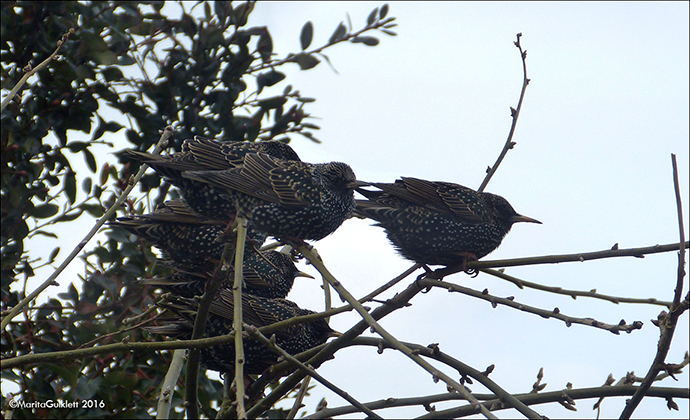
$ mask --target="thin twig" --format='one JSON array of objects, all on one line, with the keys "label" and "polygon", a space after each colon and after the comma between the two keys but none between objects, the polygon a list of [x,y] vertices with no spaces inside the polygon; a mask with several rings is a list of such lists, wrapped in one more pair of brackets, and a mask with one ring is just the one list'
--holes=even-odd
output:
[{"label": "thin twig", "polygon": [[547,319],[552,317],[561,320],[568,326],[575,324],[585,325],[606,330],[617,335],[622,331],[629,333],[635,330],[642,328],[643,323],[640,321],[635,321],[631,324],[627,324],[623,319],[619,324],[607,324],[596,320],[592,318],[576,318],[561,314],[559,309],[550,310],[546,310],[522,304],[510,298],[502,298],[490,295],[487,290],[479,291],[470,288],[447,282],[425,278],[418,280],[420,286],[444,288],[451,292],[457,292],[488,301],[495,307],[500,304],[514,308],[526,312],[535,314]]},{"label": "thin twig", "polygon": [[[76,348],[86,348],[91,346],[98,342],[110,337],[125,333],[130,331],[138,329],[152,322],[162,315],[160,312],[152,317],[150,317],[137,324],[127,328],[100,336],[88,342],[81,345]],[[148,313],[152,312],[152,309],[155,310],[155,306],[149,309],[144,313]]]},{"label": "thin twig", "polygon": [[298,392],[295,398],[293,405],[288,413],[287,418],[290,420],[295,418],[299,409],[303,406],[302,402],[308,391],[309,386],[311,378],[308,374],[302,381]]},{"label": "thin twig", "polygon": [[[600,251],[581,253],[553,255],[510,259],[473,261],[467,262],[466,267],[470,269],[500,268],[505,267],[544,264],[553,264],[567,262],[582,262],[590,260],[618,257],[629,257],[644,258],[645,255],[675,251],[681,246],[686,249],[690,246],[690,242],[676,243],[639,248],[617,249],[609,249]],[[427,275],[428,278],[436,279],[440,279],[448,275],[464,271],[464,267],[458,265],[439,269]]]},{"label": "thin twig", "polygon": [[371,418],[381,419],[382,418],[369,409],[363,406],[362,404],[347,393],[320,375],[313,369],[307,366],[278,346],[264,335],[259,332],[257,328],[246,324],[244,324],[245,330],[249,332],[249,334],[294,365],[298,367],[302,370],[308,373],[308,377],[312,377],[332,391],[356,407]]},{"label": "thin twig", "polygon": [[244,251],[247,231],[247,221],[245,217],[236,216],[237,240],[234,270],[233,300],[234,304],[233,323],[233,329],[237,332],[235,335],[235,368],[236,406],[237,418],[242,419],[247,418],[246,414],[244,401],[245,397],[244,378],[244,352],[242,332],[243,327],[242,318],[242,292]]},{"label": "thin twig", "polygon": [[52,60],[56,58],[59,51],[64,42],[69,38],[69,36],[75,32],[74,28],[70,28],[68,32],[63,35],[60,40],[57,41],[57,48],[48,58],[32,69],[30,63],[24,68],[27,72],[13,88],[8,95],[2,102],[0,107],[0,111],[4,110],[9,103],[16,95],[30,77],[48,65]]},{"label": "thin twig", "polygon": [[[4,331],[11,320],[27,305],[48,287],[57,283],[54,281],[81,251],[95,235],[104,223],[111,218],[124,202],[131,191],[143,176],[148,166],[143,164],[135,177],[129,183],[129,184],[118,199],[96,223],[89,233],[85,237],[73,250],[61,265],[49,276],[47,280],[15,306],[11,310],[9,314],[3,318],[0,324],[0,329]],[[172,136],[173,130],[170,125],[164,129],[160,139],[157,144],[152,153],[159,154],[161,150],[167,146],[168,139]]]},{"label": "thin twig", "polygon": [[547,286],[531,282],[506,274],[502,271],[491,269],[481,269],[480,271],[500,278],[508,281],[514,284],[521,289],[525,287],[557,294],[566,295],[575,299],[580,296],[585,297],[589,297],[609,301],[616,304],[623,303],[628,303],[647,304],[665,306],[670,308],[673,302],[660,301],[655,298],[632,298],[613,296],[597,293],[596,289],[588,291],[584,291],[564,289],[560,287],[552,286]]},{"label": "thin twig", "polygon": [[[582,400],[594,398],[601,396],[613,397],[616,396],[630,396],[640,388],[633,386],[625,386],[623,387],[599,387],[576,389],[571,389],[538,393],[518,394],[514,396],[526,405],[534,405],[568,401]],[[418,417],[418,419],[441,419],[467,417],[476,412],[476,408],[466,405],[465,406],[441,410]],[[667,399],[672,398],[688,398],[688,389],[656,387],[653,393],[654,397]],[[501,404],[501,400],[496,399],[484,401],[482,405],[488,407],[492,410],[503,410],[509,408]]]},{"label": "thin twig", "polygon": [[0,360],[0,369],[4,370],[27,365],[34,364],[48,363],[66,359],[80,359],[100,354],[134,351],[146,351],[169,350],[192,348],[202,348],[220,345],[229,343],[234,340],[234,330],[225,335],[193,340],[177,340],[157,342],[124,342],[113,344],[103,345],[81,349],[30,354]]},{"label": "thin twig", "polygon": [[[397,398],[392,397],[363,404],[373,410],[402,407],[430,405],[437,402],[464,400],[458,393],[444,393],[419,397]],[[596,398],[601,393],[611,397],[618,396],[628,396],[633,394],[638,387],[632,386],[625,386],[614,390],[600,387],[584,388],[567,390],[567,395],[575,400]],[[563,391],[514,394],[515,398],[527,405],[533,405],[557,402],[563,399]],[[477,410],[470,406],[463,406],[444,410],[435,411],[420,418],[457,418],[464,417],[474,414],[471,410]],[[332,418],[357,412],[353,406],[340,406],[326,409],[304,417],[304,419],[319,419]],[[650,390],[650,396],[661,398],[688,398],[687,389],[683,389],[667,387],[655,387]],[[479,400],[491,410],[502,410],[511,408],[502,405],[498,399],[492,394],[473,393]]]},{"label": "thin twig", "polygon": [[[674,293],[674,301],[670,313],[662,312],[658,317],[655,323],[660,329],[660,338],[658,343],[657,352],[653,361],[644,380],[639,388],[627,403],[620,417],[622,419],[629,419],[648,391],[660,371],[669,369],[665,362],[677,324],[678,317],[687,309],[687,305],[682,305],[680,300],[682,295],[683,280],[685,273],[685,247],[680,245],[678,261],[677,279],[676,286]],[[674,184],[676,199],[680,240],[681,245],[685,242],[685,237],[683,221],[682,206],[679,183],[676,159],[675,153],[671,155],[672,161]]]},{"label": "thin twig", "polygon": [[522,49],[520,42],[520,39],[523,33],[517,33],[517,39],[514,43],[520,52],[523,66],[523,85],[516,110],[511,107],[512,125],[507,140],[499,156],[493,166],[487,169],[487,174],[484,179],[478,190],[480,192],[484,191],[490,180],[496,171],[498,167],[510,149],[514,147],[516,143],[512,141],[525,94],[526,88],[530,81],[527,77],[526,60],[527,52]]},{"label": "thin twig", "polygon": [[156,419],[166,419],[170,418],[169,412],[170,414],[171,403],[177,381],[184,365],[186,350],[182,349],[178,349],[173,352],[173,357],[169,368],[161,387],[161,391],[157,407]]}]

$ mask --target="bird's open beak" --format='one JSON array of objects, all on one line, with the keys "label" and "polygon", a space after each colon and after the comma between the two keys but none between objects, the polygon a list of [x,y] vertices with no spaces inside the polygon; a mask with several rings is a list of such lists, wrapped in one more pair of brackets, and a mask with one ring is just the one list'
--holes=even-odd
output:
[{"label": "bird's open beak", "polygon": [[518,215],[511,217],[511,221],[512,223],[523,222],[528,222],[533,223],[542,224],[542,222],[532,218],[518,214]]}]

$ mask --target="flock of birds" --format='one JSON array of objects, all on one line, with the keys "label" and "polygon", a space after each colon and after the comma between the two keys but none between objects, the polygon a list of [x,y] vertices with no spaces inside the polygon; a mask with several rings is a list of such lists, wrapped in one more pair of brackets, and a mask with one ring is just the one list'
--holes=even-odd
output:
[{"label": "flock of birds", "polygon": [[[244,322],[259,327],[294,317],[313,313],[286,299],[296,277],[309,275],[298,270],[291,249],[259,251],[269,235],[287,244],[302,243],[306,240],[319,240],[331,234],[347,219],[354,216],[372,219],[385,230],[390,241],[403,257],[421,264],[451,266],[482,258],[497,248],[514,223],[540,221],[518,214],[504,198],[451,183],[404,177],[392,183],[359,182],[350,166],[341,162],[313,164],[303,162],[289,145],[278,141],[246,142],[222,142],[198,137],[183,142],[181,153],[164,156],[129,150],[126,157],[148,165],[179,189],[183,198],[164,202],[150,214],[121,218],[111,223],[147,240],[161,251],[164,263],[176,270],[172,276],[146,279],[141,282],[170,292],[171,297],[163,305],[172,315],[159,325],[147,328],[152,332],[183,339],[191,338],[199,297],[216,270],[226,242],[234,244],[236,240],[230,228],[237,214],[249,220],[243,268],[242,309]],[[311,322],[293,325],[275,333],[276,344],[292,355],[322,344],[335,333],[322,318]],[[233,310],[232,279],[228,279],[212,302],[205,333],[208,337],[228,334],[232,328]],[[244,340],[245,374],[260,374],[277,362],[277,355],[258,341]],[[203,349],[201,362],[209,369],[227,373],[234,370],[234,345],[230,343]],[[355,199],[356,190],[364,199]]]}]

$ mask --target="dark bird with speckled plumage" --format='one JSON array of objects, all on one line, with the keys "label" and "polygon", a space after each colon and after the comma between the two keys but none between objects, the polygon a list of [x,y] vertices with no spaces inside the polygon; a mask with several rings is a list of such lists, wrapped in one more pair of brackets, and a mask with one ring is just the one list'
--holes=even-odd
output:
[{"label": "dark bird with speckled plumage", "polygon": [[333,162],[322,164],[314,164],[278,159],[264,153],[246,154],[242,168],[222,171],[195,171],[182,173],[184,178],[206,183],[217,189],[224,189],[226,196],[235,202],[237,212],[248,218],[255,229],[272,236],[288,240],[319,240],[335,231],[352,213],[355,207],[353,190],[364,183],[358,182],[350,166],[341,162]]},{"label": "dark bird with speckled plumage", "polygon": [[[314,278],[309,274],[299,271],[295,265],[292,256],[288,253],[271,250],[258,253],[253,252],[246,257],[243,266],[243,283],[242,292],[244,293],[267,298],[285,298],[292,288],[296,277],[303,277]],[[206,275],[180,272],[167,277],[159,277],[141,280],[141,284],[154,286],[183,297],[201,296],[204,292],[210,276]],[[235,279],[232,278],[225,282],[225,287],[231,288]],[[231,268],[229,273],[234,273]]]},{"label": "dark bird with speckled plumage", "polygon": [[505,198],[489,193],[479,192],[457,184],[445,182],[433,182],[415,178],[403,177],[393,183],[371,183],[377,190],[358,189],[368,200],[356,200],[356,214],[377,221],[376,225],[384,228],[389,239],[404,258],[423,264],[451,266],[482,258],[497,248],[514,223],[521,222],[542,223],[537,220],[518,214]]},{"label": "dark bird with speckled plumage", "polygon": [[126,151],[125,156],[148,165],[174,185],[178,187],[189,206],[195,211],[207,217],[223,220],[228,220],[228,215],[236,210],[232,200],[218,193],[210,185],[183,177],[184,173],[190,171],[221,171],[242,167],[246,155],[250,153],[264,153],[278,159],[300,161],[299,155],[287,144],[277,141],[245,142],[221,142],[196,135],[194,139],[188,139],[183,142],[182,151],[171,155],[157,155],[131,150]]},{"label": "dark bird with speckled plumage", "polygon": [[[118,218],[118,220],[110,223],[111,227],[121,227],[134,234],[143,238],[162,251],[163,262],[179,270],[190,272],[203,272],[212,270],[220,259],[224,248],[223,241],[216,240],[223,234],[232,246],[236,243],[231,233],[226,233],[227,222],[215,220],[202,216],[194,211],[181,199],[167,201],[159,205],[153,212],[139,216]],[[259,247],[265,240],[267,236],[249,227],[247,231],[247,253],[253,251],[252,247]]]},{"label": "dark bird with speckled plumage", "polygon": [[[297,316],[311,314],[315,312],[300,308],[293,302],[283,299],[270,299],[243,294],[242,301],[243,322],[256,327],[265,326]],[[276,344],[292,355],[305,351],[324,343],[330,337],[337,335],[323,318],[306,323],[292,325],[275,332]],[[151,332],[182,339],[190,339],[198,305],[197,300],[178,297],[174,297],[172,302],[161,305],[174,313],[174,317],[165,320],[163,325],[145,328]],[[233,312],[233,295],[231,289],[224,288],[212,302],[206,329],[206,337],[225,335],[232,330]],[[243,342],[245,358],[244,372],[248,374],[261,374],[272,365],[278,363],[278,355],[261,343],[250,338],[245,338]],[[235,365],[234,342],[202,349],[201,362],[209,369],[221,372],[233,372]]]}]

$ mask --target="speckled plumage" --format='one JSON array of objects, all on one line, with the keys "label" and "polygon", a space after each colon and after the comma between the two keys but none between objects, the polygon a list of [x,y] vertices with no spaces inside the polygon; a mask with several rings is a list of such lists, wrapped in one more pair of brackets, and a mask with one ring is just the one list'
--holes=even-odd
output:
[{"label": "speckled plumage", "polygon": [[434,265],[454,265],[462,263],[470,253],[480,259],[497,248],[514,223],[519,222],[542,223],[534,219],[519,215],[504,198],[490,193],[479,192],[460,185],[446,182],[435,182],[407,177],[403,177],[393,183],[371,183],[377,190],[358,189],[368,200],[356,200],[358,215],[378,221],[376,225],[384,228],[389,239],[402,256],[418,263]]},{"label": "speckled plumage", "polygon": [[[243,322],[258,327],[264,326],[297,316],[311,314],[315,312],[299,308],[294,302],[283,299],[270,299],[243,294]],[[294,355],[324,343],[334,333],[325,320],[320,319],[308,323],[296,324],[275,332],[276,344],[291,354]],[[163,306],[172,311],[176,316],[167,320],[164,325],[146,328],[152,332],[187,340],[191,335],[194,319],[198,305],[196,300],[176,297],[173,302]],[[233,310],[233,299],[232,290],[226,288],[221,290],[218,296],[211,304],[206,330],[206,337],[220,336],[228,333],[232,330]],[[278,355],[261,343],[250,338],[244,338],[245,363],[244,372],[248,374],[260,374],[266,369],[277,362]],[[221,372],[234,372],[235,355],[233,342],[202,349],[201,362],[209,369]]]},{"label": "speckled plumage", "polygon": [[226,195],[236,203],[237,211],[249,219],[255,229],[282,239],[306,239],[319,240],[335,231],[345,220],[351,216],[355,206],[353,191],[359,184],[351,167],[341,161],[322,164],[313,164],[278,159],[262,153],[246,154],[243,167],[224,171],[193,171],[182,174],[185,178],[206,183],[218,189],[223,189]]},{"label": "speckled plumage", "polygon": [[[285,298],[292,288],[296,277],[312,277],[298,270],[289,254],[272,250],[259,253],[252,252],[246,255],[243,267],[243,275],[244,283],[242,291],[247,294],[268,298]],[[196,296],[201,296],[204,292],[209,276],[205,275],[188,273],[177,273],[168,277],[160,277],[142,280],[142,284],[156,286],[180,296],[190,298]],[[231,288],[234,279],[229,279],[224,286]],[[230,273],[234,272],[231,268]]]},{"label": "speckled plumage", "polygon": [[232,200],[220,194],[208,184],[185,178],[182,174],[189,171],[217,171],[228,170],[242,167],[246,154],[259,152],[267,154],[278,159],[300,161],[299,155],[288,145],[279,141],[247,142],[221,142],[196,136],[184,141],[181,152],[170,155],[157,155],[136,151],[127,151],[126,156],[147,164],[174,185],[178,187],[186,201],[193,210],[207,217],[227,220],[229,215],[235,210]]},{"label": "speckled plumage", "polygon": [[[162,251],[164,262],[179,270],[197,272],[213,270],[215,264],[221,257],[225,245],[223,241],[216,241],[218,237],[226,231],[227,223],[202,216],[195,212],[182,200],[170,200],[158,206],[154,212],[134,217],[121,217],[115,222],[110,222],[111,226],[124,228],[130,232],[145,239]],[[266,236],[249,227],[247,233],[248,243],[252,246],[259,246],[265,241]],[[232,245],[235,239],[231,236],[226,238]],[[253,249],[248,245],[247,250]]]}]

